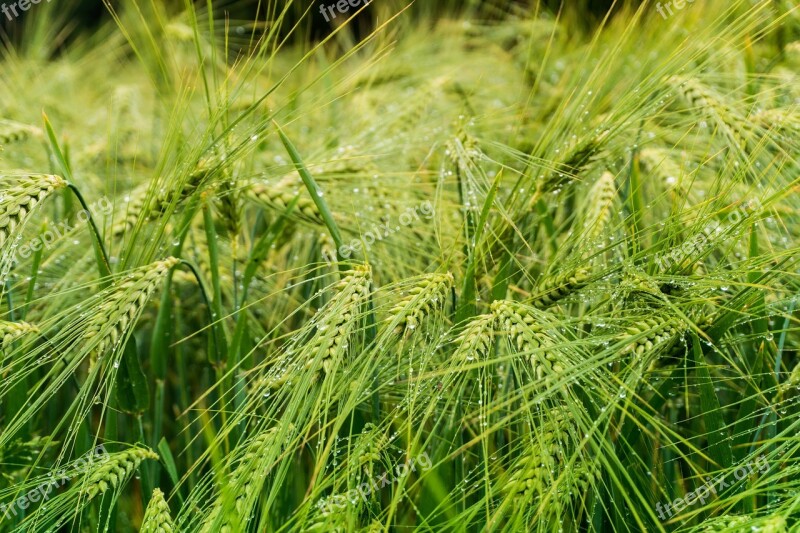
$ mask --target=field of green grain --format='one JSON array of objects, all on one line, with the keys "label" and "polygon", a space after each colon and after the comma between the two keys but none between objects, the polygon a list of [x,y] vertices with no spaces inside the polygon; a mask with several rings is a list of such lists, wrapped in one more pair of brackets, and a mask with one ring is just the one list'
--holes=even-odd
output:
[{"label": "field of green grain", "polygon": [[794,0],[619,2],[607,16],[592,17],[580,1],[554,9],[534,0],[319,2],[263,0],[98,2],[107,14],[91,27],[69,17],[75,0],[36,3],[14,20],[15,34],[0,37],[0,532],[479,532],[799,532],[800,526],[800,9]]}]

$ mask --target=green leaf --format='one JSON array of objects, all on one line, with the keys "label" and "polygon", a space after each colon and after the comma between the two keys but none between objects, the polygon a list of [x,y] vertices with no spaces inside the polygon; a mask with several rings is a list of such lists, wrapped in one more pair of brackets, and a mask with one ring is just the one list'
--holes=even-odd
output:
[{"label": "green leaf", "polygon": [[146,379],[139,358],[134,337],[130,337],[125,347],[117,374],[117,399],[121,410],[130,414],[141,415],[149,408],[149,391]]},{"label": "green leaf", "polygon": [[700,402],[700,408],[703,416],[709,447],[709,456],[718,466],[726,468],[732,465],[732,454],[730,442],[719,399],[716,393],[700,344],[700,340],[696,333],[692,332],[692,344]]}]

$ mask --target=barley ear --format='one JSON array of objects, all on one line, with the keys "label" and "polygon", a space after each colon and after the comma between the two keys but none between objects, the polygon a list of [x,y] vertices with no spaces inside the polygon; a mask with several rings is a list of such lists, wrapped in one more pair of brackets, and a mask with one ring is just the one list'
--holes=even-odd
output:
[{"label": "barley ear", "polygon": [[613,174],[607,171],[605,171],[589,191],[588,200],[587,213],[584,219],[584,227],[587,231],[586,240],[590,243],[599,237],[607,227],[610,220],[612,211],[617,194],[615,182]]},{"label": "barley ear", "polygon": [[38,128],[25,124],[9,120],[0,120],[0,146],[24,141],[33,136],[42,136],[42,131]]},{"label": "barley ear", "polygon": [[458,365],[468,364],[478,359],[483,359],[488,355],[494,344],[495,315],[491,314],[485,314],[474,318],[467,324],[455,342],[457,346],[453,354],[453,361]]},{"label": "barley ear", "polygon": [[290,175],[274,185],[262,183],[253,183],[245,190],[245,197],[256,204],[281,213],[285,213],[291,203],[296,200],[293,215],[307,222],[321,226],[324,222],[315,204],[297,179]]},{"label": "barley ear", "polygon": [[543,309],[551,306],[587,285],[589,281],[591,272],[588,268],[581,267],[577,267],[556,275],[544,278],[538,285],[535,293],[532,298],[531,305]]},{"label": "barley ear", "polygon": [[171,257],[162,261],[158,261],[144,268],[136,270],[110,287],[100,296],[101,302],[85,329],[83,335],[83,342],[92,344],[90,366],[93,367],[97,360],[102,357],[108,348],[114,348],[124,337],[129,327],[134,325],[149,299],[169,270],[179,263],[178,259]]},{"label": "barley ear", "polygon": [[135,446],[122,452],[110,454],[100,466],[87,475],[83,484],[82,491],[90,500],[112,489],[116,490],[122,488],[143,461],[148,459],[159,460],[159,456],[147,448]]},{"label": "barley ear", "polygon": [[4,349],[8,347],[16,340],[25,335],[39,333],[39,329],[36,326],[26,322],[12,322],[0,321],[0,349]]},{"label": "barley ear", "polygon": [[159,488],[155,488],[145,513],[139,533],[173,533],[176,529],[170,514],[170,508],[164,497],[163,493]]},{"label": "barley ear", "polygon": [[492,312],[496,318],[498,331],[508,336],[511,345],[514,350],[528,357],[536,379],[562,373],[565,368],[565,362],[562,354],[553,348],[555,342],[545,331],[542,325],[533,314],[533,310],[515,302],[507,300],[494,301],[491,307]]},{"label": "barley ear", "polygon": [[45,199],[55,191],[66,187],[67,182],[59,176],[51,175],[24,175],[20,176],[0,176],[0,247],[5,246],[21,229],[34,209]]},{"label": "barley ear", "polygon": [[452,273],[432,274],[423,276],[418,282],[405,291],[401,299],[391,309],[385,321],[389,326],[394,325],[394,332],[398,334],[411,335],[425,317],[435,311],[435,309],[442,306],[446,299],[448,291],[452,288],[454,279]]},{"label": "barley ear", "polygon": [[328,304],[318,314],[317,335],[304,347],[304,351],[307,355],[306,367],[310,367],[322,350],[322,369],[327,374],[331,373],[343,356],[348,346],[348,339],[357,322],[356,317],[359,310],[369,295],[371,280],[371,270],[367,267],[360,266],[344,273],[344,277],[336,286],[337,293]]},{"label": "barley ear", "polygon": [[667,348],[672,345],[686,328],[681,320],[674,318],[657,316],[650,318],[642,318],[633,324],[625,328],[625,334],[624,339],[629,341],[620,352],[624,354],[630,353],[638,357],[657,348]]}]

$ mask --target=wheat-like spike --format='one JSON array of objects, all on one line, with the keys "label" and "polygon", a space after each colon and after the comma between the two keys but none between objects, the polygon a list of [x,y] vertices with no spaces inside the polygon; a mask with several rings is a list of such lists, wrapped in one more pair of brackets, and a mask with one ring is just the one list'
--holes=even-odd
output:
[{"label": "wheat-like spike", "polygon": [[304,221],[319,225],[323,224],[322,218],[313,201],[307,194],[302,192],[299,181],[293,175],[289,175],[274,185],[263,183],[252,183],[245,191],[245,197],[257,204],[282,213],[286,211],[289,205],[299,196],[292,213]]},{"label": "wheat-like spike", "polygon": [[531,305],[543,309],[551,306],[562,299],[579,290],[588,284],[591,274],[591,269],[583,267],[576,267],[553,276],[545,277],[538,285],[535,293],[531,301]]},{"label": "wheat-like spike", "polygon": [[686,328],[682,321],[676,318],[667,318],[658,317],[654,318],[642,318],[632,325],[626,327],[624,339],[631,340],[622,350],[622,354],[632,353],[636,356],[641,356],[645,353],[659,347],[669,347]]},{"label": "wheat-like spike", "polygon": [[324,511],[319,507],[310,518],[310,524],[304,527],[304,532],[319,533],[347,533],[349,529],[348,526],[348,508],[352,504],[349,502],[343,503],[331,503],[329,500],[328,505],[330,506],[328,511]]},{"label": "wheat-like spike", "polygon": [[103,355],[108,347],[115,346],[124,335],[129,325],[133,325],[152,294],[168,271],[180,262],[177,258],[170,257],[162,261],[158,261],[144,268],[136,270],[106,290],[105,297],[90,320],[83,335],[84,342],[95,340],[96,343],[91,353],[91,368],[96,363],[97,359]]},{"label": "wheat-like spike", "polygon": [[169,505],[166,501],[163,493],[159,488],[155,488],[143,518],[140,533],[172,533],[176,531],[174,523],[171,517]]},{"label": "wheat-like spike", "polygon": [[574,433],[571,429],[571,417],[568,411],[562,407],[557,407],[550,412],[541,430],[536,432],[532,439],[531,446],[518,462],[503,487],[503,491],[511,495],[524,496],[528,497],[534,494],[541,494],[548,491],[558,476],[560,466],[568,455],[567,448],[573,445],[575,438]]},{"label": "wheat-like spike", "polygon": [[14,322],[0,321],[0,349],[7,348],[11,343],[25,335],[33,333],[39,333],[39,329],[35,325],[25,322]]},{"label": "wheat-like spike", "polygon": [[29,125],[9,120],[0,120],[0,145],[5,145],[24,141],[32,136],[41,136],[42,133],[40,129]]},{"label": "wheat-like spike", "polygon": [[249,392],[254,395],[269,394],[270,390],[278,389],[303,368],[312,368],[318,355],[322,357],[322,371],[326,374],[330,373],[346,351],[350,335],[357,322],[354,318],[369,295],[371,280],[371,271],[368,266],[358,265],[355,269],[344,273],[345,277],[334,286],[336,293],[328,304],[315,315],[316,331],[313,338],[306,342],[307,330],[295,338],[295,343],[303,343],[300,347],[292,347],[289,353],[294,353],[298,348],[301,352],[299,364],[289,355],[284,356],[284,360],[266,374],[256,379]]},{"label": "wheat-like spike", "polygon": [[699,110],[714,121],[717,125],[733,143],[743,150],[747,148],[749,134],[742,125],[749,123],[725,102],[722,97],[695,79],[677,76],[673,76],[669,80],[670,85],[677,89],[690,106]]},{"label": "wheat-like spike", "polygon": [[650,147],[641,149],[638,155],[641,170],[647,175],[656,178],[661,184],[664,190],[668,191],[673,198],[681,199],[686,197],[690,192],[686,185],[679,182],[684,173],[681,168],[681,164],[674,159],[672,151],[664,149]]},{"label": "wheat-like spike", "polygon": [[395,334],[403,334],[407,336],[413,333],[425,316],[431,313],[445,302],[448,292],[452,287],[454,279],[450,272],[443,274],[431,274],[423,276],[417,284],[404,291],[403,297],[391,308],[385,321],[389,325],[396,324],[394,330]]},{"label": "wheat-like spike", "polygon": [[612,211],[617,194],[614,177],[611,172],[605,171],[589,191],[588,198],[588,204],[583,226],[588,230],[586,236],[587,241],[591,242],[601,235],[607,226],[611,218]]},{"label": "wheat-like spike", "polygon": [[699,525],[704,528],[701,531],[708,533],[718,532],[735,533],[748,533],[754,531],[761,533],[785,533],[788,531],[786,521],[783,517],[779,516],[765,517],[755,519],[749,515],[724,515],[708,519]]},{"label": "wheat-like spike", "polygon": [[387,450],[389,446],[389,440],[384,432],[371,423],[367,423],[364,427],[362,431],[357,438],[348,460],[350,473],[355,474],[359,473],[363,467],[366,474],[371,477],[373,473],[373,465],[380,462],[383,452]]},{"label": "wheat-like spike", "polygon": [[81,491],[90,499],[106,492],[109,488],[116,489],[121,488],[145,459],[159,460],[159,455],[146,448],[135,446],[122,452],[110,454],[100,466],[87,475]]},{"label": "wheat-like spike", "polygon": [[4,246],[7,241],[24,225],[32,211],[46,198],[55,191],[66,187],[67,182],[57,175],[24,175],[22,176],[0,176],[0,247]]},{"label": "wheat-like spike", "polygon": [[[537,185],[539,193],[544,194],[555,190],[578,177],[598,156],[603,147],[608,136],[607,131],[603,131],[580,139],[563,151],[563,157],[554,163],[554,170],[544,175]],[[534,194],[531,201],[538,196]]]},{"label": "wheat-like spike", "polygon": [[482,154],[477,140],[466,132],[463,128],[460,128],[458,133],[454,139],[447,141],[445,154],[449,159],[452,166],[462,171],[467,171],[470,167],[474,165],[474,161],[479,160]]},{"label": "wheat-like spike", "polygon": [[235,525],[230,522],[227,514],[221,519],[222,523],[218,524],[223,509],[227,509],[229,514],[235,513],[240,519],[246,518],[245,514],[249,513],[248,500],[252,501],[257,497],[263,483],[264,462],[269,451],[269,446],[278,431],[277,426],[261,432],[248,442],[237,466],[230,477],[228,485],[232,490],[233,498],[224,502],[221,498],[216,501],[210,513],[199,530],[203,533],[219,532],[224,533],[231,533]]},{"label": "wheat-like spike", "polygon": [[153,220],[166,213],[176,194],[179,202],[183,201],[193,194],[201,184],[214,170],[215,163],[213,159],[203,159],[197,165],[180,188],[161,188],[154,196],[149,193],[149,185],[136,189],[131,195],[121,219],[112,226],[111,233],[115,238],[119,238],[137,225],[139,219]]},{"label": "wheat-like spike", "polygon": [[326,374],[332,372],[335,365],[343,355],[348,345],[348,340],[356,323],[354,319],[359,309],[369,296],[371,280],[371,272],[368,267],[358,266],[353,270],[348,271],[345,276],[335,287],[338,292],[325,308],[318,312],[317,333],[302,350],[308,355],[305,364],[307,368],[313,365],[315,359],[322,349],[322,368]]},{"label": "wheat-like spike", "polygon": [[141,214],[145,209],[148,199],[147,188],[143,188],[134,192],[125,199],[129,199],[125,206],[125,210],[122,214],[122,218],[114,223],[111,229],[111,233],[114,238],[121,238],[124,234],[135,226]]},{"label": "wheat-like spike", "polygon": [[[518,351],[527,355],[532,366],[537,379],[541,379],[546,376],[563,372],[564,368],[562,356],[554,350],[549,348],[555,343],[527,309],[515,302],[507,300],[499,300],[492,303],[491,308],[492,312],[496,318],[498,329],[510,338],[512,346]],[[530,353],[541,348],[545,350],[534,353]]]},{"label": "wheat-like spike", "polygon": [[455,341],[457,345],[452,357],[456,364],[468,364],[472,362],[476,359],[484,359],[490,351],[494,343],[494,333],[496,318],[494,314],[484,314],[474,318],[466,325],[464,329]]}]

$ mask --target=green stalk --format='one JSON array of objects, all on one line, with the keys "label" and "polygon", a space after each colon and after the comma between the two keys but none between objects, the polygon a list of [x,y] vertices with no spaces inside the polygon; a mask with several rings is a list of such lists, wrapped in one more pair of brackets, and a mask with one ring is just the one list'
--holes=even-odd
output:
[{"label": "green stalk", "polygon": [[[273,123],[277,130],[282,142],[294,164],[310,195],[321,215],[325,224],[329,231],[337,249],[341,249],[343,242],[339,229],[333,218],[332,214],[316,182],[307,169],[299,153],[294,145],[275,121]],[[340,269],[346,270],[345,265],[340,265]]]}]

